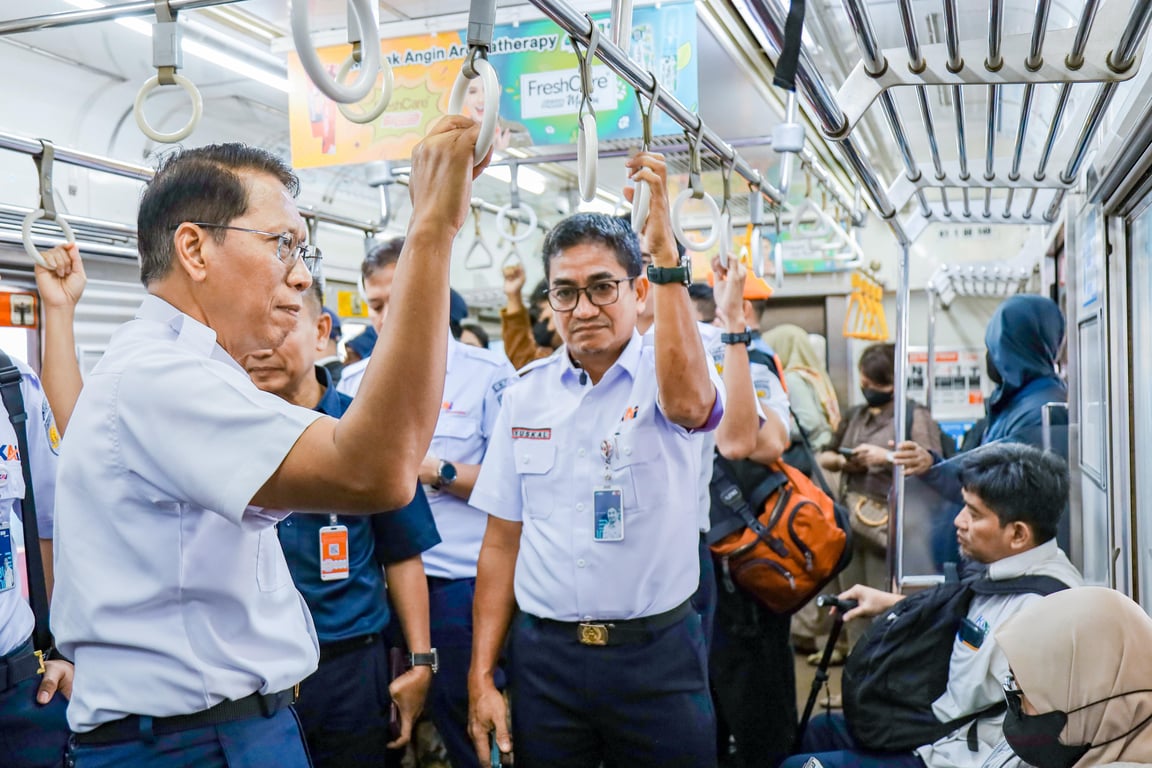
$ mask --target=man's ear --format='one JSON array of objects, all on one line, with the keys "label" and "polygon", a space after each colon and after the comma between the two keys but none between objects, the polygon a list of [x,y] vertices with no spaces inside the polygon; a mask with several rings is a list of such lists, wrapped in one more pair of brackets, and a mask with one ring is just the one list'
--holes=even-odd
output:
[{"label": "man's ear", "polygon": [[642,274],[635,278],[635,286],[637,294],[638,307],[642,310],[649,297],[650,289],[650,283],[646,275]]},{"label": "man's ear", "polygon": [[1010,544],[1015,550],[1020,551],[1031,548],[1035,545],[1035,537],[1031,526],[1021,521],[1017,521],[1009,524],[1011,531]]},{"label": "man's ear", "polygon": [[332,319],[328,314],[322,311],[318,319],[316,328],[317,334],[314,351],[318,352],[322,352],[326,350],[332,324]]},{"label": "man's ear", "polygon": [[208,264],[204,248],[210,235],[203,229],[187,221],[179,225],[173,234],[174,254],[174,268],[182,269],[193,282],[203,282],[207,276]]}]

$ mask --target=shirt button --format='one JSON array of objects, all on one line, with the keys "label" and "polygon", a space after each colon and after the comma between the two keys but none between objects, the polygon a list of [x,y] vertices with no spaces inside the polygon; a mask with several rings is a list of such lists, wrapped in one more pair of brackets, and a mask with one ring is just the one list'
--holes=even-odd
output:
[{"label": "shirt button", "polygon": [[585,567],[586,561],[583,559],[579,559],[577,562],[578,567],[582,568]]},{"label": "shirt button", "polygon": [[528,457],[524,457],[522,461],[523,464],[529,464],[530,462],[530,458]]},{"label": "shirt button", "polygon": [[583,457],[586,455],[586,451],[582,448],[578,450],[578,456]]},{"label": "shirt button", "polygon": [[585,615],[583,618],[584,621],[590,621],[592,620],[592,616],[590,615]]},{"label": "shirt button", "polygon": [[625,447],[623,452],[627,455],[631,455],[632,451],[630,447]]},{"label": "shirt button", "polygon": [[583,503],[578,503],[576,506],[577,511],[583,511],[585,507]]}]

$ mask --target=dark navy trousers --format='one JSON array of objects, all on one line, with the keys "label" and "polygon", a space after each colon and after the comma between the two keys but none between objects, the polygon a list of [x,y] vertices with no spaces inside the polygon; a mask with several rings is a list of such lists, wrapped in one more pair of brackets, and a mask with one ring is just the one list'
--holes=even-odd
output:
[{"label": "dark navy trousers", "polygon": [[56,695],[48,705],[40,706],[35,699],[41,680],[38,676],[23,682],[0,694],[0,766],[7,768],[61,768],[69,735],[65,713],[68,702],[60,695]]},{"label": "dark navy trousers", "polygon": [[848,730],[844,716],[839,713],[817,715],[811,720],[802,742],[802,754],[791,757],[781,764],[780,768],[802,768],[810,757],[815,757],[826,768],[924,768],[924,762],[914,753],[880,753],[861,750]]},{"label": "dark navy trousers", "polygon": [[698,588],[692,599],[692,603],[700,617],[704,634],[706,649],[710,649],[713,638],[716,612],[717,591],[714,560],[710,549],[705,541],[705,535],[701,534],[699,551],[700,571],[700,579]]},{"label": "dark navy trousers", "polygon": [[712,768],[716,765],[715,718],[708,686],[705,645],[700,616],[694,611],[681,622],[651,633],[650,638],[633,644],[599,647],[579,644],[575,627],[561,628],[522,613],[513,620],[509,674],[512,707],[513,749],[517,768],[649,768]]},{"label": "dark navy trousers", "polygon": [[69,746],[65,768],[205,768],[311,768],[296,714],[290,706],[270,718],[256,717],[159,736],[149,740],[143,739],[104,745],[77,745],[74,739]]},{"label": "dark navy trousers", "polygon": [[[386,745],[390,739],[391,698],[388,689],[390,681],[389,650],[385,642],[378,638],[373,643],[321,661],[317,671],[302,682],[296,707],[315,768],[362,768],[379,765],[388,751]],[[395,765],[399,765],[399,756],[393,755]]]},{"label": "dark navy trousers", "polygon": [[[468,704],[468,673],[470,665],[473,630],[472,611],[475,589],[475,578],[452,579],[428,577],[432,645],[438,650],[439,670],[433,679],[427,707],[446,748],[450,760],[454,768],[478,768],[479,761],[467,730]],[[498,687],[503,688],[503,675],[497,671],[496,682]]]}]

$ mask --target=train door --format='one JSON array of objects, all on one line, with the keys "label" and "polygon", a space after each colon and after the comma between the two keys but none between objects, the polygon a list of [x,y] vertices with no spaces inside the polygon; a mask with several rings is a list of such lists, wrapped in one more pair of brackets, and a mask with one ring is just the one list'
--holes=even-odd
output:
[{"label": "train door", "polygon": [[1068,350],[1069,407],[1069,464],[1072,475],[1072,556],[1089,583],[1107,585],[1131,594],[1133,577],[1131,558],[1120,556],[1131,549],[1132,530],[1127,498],[1129,481],[1124,463],[1117,465],[1116,440],[1125,437],[1127,400],[1124,364],[1124,291],[1117,289],[1123,278],[1122,260],[1109,257],[1107,221],[1100,206],[1087,204],[1079,196],[1070,203],[1067,247],[1074,269],[1068,269],[1066,307]]}]

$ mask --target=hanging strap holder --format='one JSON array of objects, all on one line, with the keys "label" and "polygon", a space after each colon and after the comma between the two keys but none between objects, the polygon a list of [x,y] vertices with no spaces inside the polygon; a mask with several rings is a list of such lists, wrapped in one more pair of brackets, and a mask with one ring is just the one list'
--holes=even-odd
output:
[{"label": "hanging strap holder", "polygon": [[153,64],[157,72],[157,77],[160,85],[177,85],[175,78],[178,69],[182,67],[181,31],[176,17],[167,0],[155,0],[154,4],[156,20],[153,26],[152,40],[153,48]]},{"label": "hanging strap holder", "polygon": [[54,163],[54,146],[51,141],[40,139],[41,152],[32,156],[37,170],[39,185],[39,201],[38,208],[43,211],[42,218],[48,221],[56,222],[58,218],[54,200],[53,167]]},{"label": "hanging strap holder", "polygon": [[[661,92],[661,86],[656,76],[649,72],[652,84],[651,90],[647,95],[649,100],[646,106],[644,99],[645,94],[638,88],[635,93],[641,118],[642,135],[641,140],[641,151],[645,152],[649,151],[652,141],[652,113],[658,103]],[[632,227],[638,236],[642,234],[648,218],[651,191],[643,181],[635,183],[631,217]]]},{"label": "hanging strap holder", "polygon": [[465,269],[472,270],[486,269],[495,263],[494,257],[483,236],[480,220],[480,209],[479,205],[472,205],[472,212],[474,223],[474,240],[466,254],[464,265]]},{"label": "hanging strap holder", "polygon": [[598,160],[598,135],[593,97],[593,75],[592,68],[595,55],[598,49],[601,34],[598,26],[590,16],[586,16],[590,26],[589,41],[586,51],[582,54],[578,40],[574,37],[570,38],[571,44],[578,61],[581,87],[581,99],[578,111],[577,169],[579,193],[585,202],[590,202],[596,195]]}]

